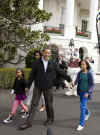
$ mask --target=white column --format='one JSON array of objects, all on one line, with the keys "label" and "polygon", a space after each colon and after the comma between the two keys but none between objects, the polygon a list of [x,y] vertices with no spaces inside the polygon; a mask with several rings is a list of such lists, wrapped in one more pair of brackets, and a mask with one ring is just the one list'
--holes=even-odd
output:
[{"label": "white column", "polygon": [[[33,25],[31,26],[31,30],[38,30],[43,31],[43,23],[38,23],[40,24]],[[43,7],[43,0],[39,0],[39,4],[38,5],[39,9],[41,9],[42,11]]]},{"label": "white column", "polygon": [[64,36],[69,39],[76,37],[75,36],[75,29],[74,18],[75,4],[75,0],[66,0],[66,6],[65,19],[65,23],[64,32]]},{"label": "white column", "polygon": [[39,9],[43,9],[43,0],[39,0]]},{"label": "white column", "polygon": [[91,40],[95,42],[97,42],[97,38],[96,27],[96,18],[98,11],[98,4],[99,0],[91,0],[90,3],[90,12],[89,25],[89,30],[91,33]]}]

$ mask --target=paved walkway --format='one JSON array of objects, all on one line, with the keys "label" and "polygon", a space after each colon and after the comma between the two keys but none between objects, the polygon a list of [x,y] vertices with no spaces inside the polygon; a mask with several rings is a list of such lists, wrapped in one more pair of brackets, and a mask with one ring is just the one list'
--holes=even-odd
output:
[{"label": "paved walkway", "polygon": [[87,123],[86,124],[84,130],[80,132],[77,132],[76,129],[77,126],[79,121],[79,117],[80,111],[79,109],[80,105],[79,101],[79,97],[73,97],[75,96],[68,97],[64,95],[64,90],[61,90],[55,93],[54,91],[54,99],[55,117],[55,121],[53,125],[49,127],[47,127],[43,126],[43,123],[46,119],[46,113],[44,112],[37,112],[36,115],[34,122],[33,120],[33,124],[32,128],[28,129],[24,131],[20,131],[17,129],[18,125],[22,123],[23,121],[19,113],[18,115],[18,112],[13,123],[9,124],[3,124],[2,121],[4,119],[7,117],[9,112],[10,112],[12,104],[9,99],[9,91],[7,90],[1,90],[0,88],[0,133],[4,135],[43,135],[47,135],[47,129],[49,128],[51,129],[53,133],[52,135],[99,135],[100,133],[100,84],[96,84],[96,88],[94,94],[93,100],[90,102],[89,103],[89,107],[91,112],[91,116]]}]

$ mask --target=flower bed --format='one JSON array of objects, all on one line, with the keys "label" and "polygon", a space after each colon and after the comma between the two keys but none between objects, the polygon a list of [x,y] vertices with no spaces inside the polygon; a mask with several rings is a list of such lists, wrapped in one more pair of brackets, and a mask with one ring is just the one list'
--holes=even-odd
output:
[{"label": "flower bed", "polygon": [[44,32],[51,33],[59,34],[63,34],[63,30],[58,27],[45,27],[44,30]]}]

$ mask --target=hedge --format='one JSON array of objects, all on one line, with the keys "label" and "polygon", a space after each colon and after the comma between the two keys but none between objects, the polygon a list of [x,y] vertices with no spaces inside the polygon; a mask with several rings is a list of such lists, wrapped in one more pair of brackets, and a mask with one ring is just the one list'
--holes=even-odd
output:
[{"label": "hedge", "polygon": [[[0,68],[0,88],[12,88],[14,81],[14,80],[16,76],[16,68]],[[29,76],[29,74],[31,70],[30,68],[25,68],[24,71],[26,81],[27,80]]]}]

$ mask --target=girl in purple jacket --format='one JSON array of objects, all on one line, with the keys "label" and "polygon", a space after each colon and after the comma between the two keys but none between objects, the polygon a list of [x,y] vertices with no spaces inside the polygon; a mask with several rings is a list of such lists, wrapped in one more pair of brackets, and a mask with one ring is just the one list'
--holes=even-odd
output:
[{"label": "girl in purple jacket", "polygon": [[24,110],[27,114],[28,117],[28,107],[26,105],[25,106],[23,102],[26,98],[26,91],[25,90],[26,86],[26,82],[24,78],[24,74],[22,69],[18,68],[16,71],[16,76],[13,88],[14,90],[15,97],[12,109],[8,117],[8,118],[3,121],[5,123],[11,123],[13,120],[13,118],[17,110],[18,106],[21,106],[22,110],[23,108]]},{"label": "girl in purple jacket", "polygon": [[83,130],[85,123],[86,119],[87,121],[90,115],[90,113],[87,106],[88,100],[89,99],[90,99],[93,92],[94,86],[94,81],[92,73],[90,71],[90,66],[88,62],[84,60],[82,61],[81,62],[81,70],[77,75],[76,79],[74,83],[74,85],[77,85],[77,92],[80,97],[80,122],[77,128],[78,132],[79,131]]}]

